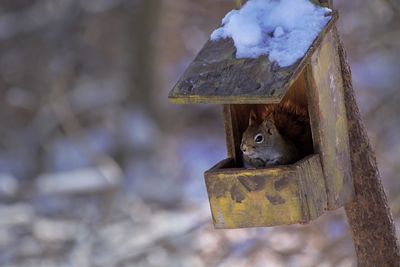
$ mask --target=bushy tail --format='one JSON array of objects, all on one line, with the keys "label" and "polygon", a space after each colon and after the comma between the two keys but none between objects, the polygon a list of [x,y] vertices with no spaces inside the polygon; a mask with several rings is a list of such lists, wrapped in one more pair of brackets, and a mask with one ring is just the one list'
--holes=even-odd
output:
[{"label": "bushy tail", "polygon": [[265,105],[257,107],[259,113],[263,120],[272,113],[274,118],[275,124],[281,135],[292,141],[298,148],[302,156],[308,155],[313,153],[313,146],[308,109],[295,104],[289,100],[276,105]]}]

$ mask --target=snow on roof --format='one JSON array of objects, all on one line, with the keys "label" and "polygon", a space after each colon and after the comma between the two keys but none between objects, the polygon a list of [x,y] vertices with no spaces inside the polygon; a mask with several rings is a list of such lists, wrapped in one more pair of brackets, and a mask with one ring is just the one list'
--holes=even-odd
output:
[{"label": "snow on roof", "polygon": [[211,36],[211,40],[216,41],[225,38],[231,37],[237,50],[236,55],[237,58],[256,58],[262,55],[267,55],[270,61],[276,61],[282,67],[286,67],[292,65],[299,59],[303,57],[315,39],[330,19],[331,10],[327,8],[316,6],[308,0],[250,0],[239,10],[233,10],[228,13],[222,21],[222,27],[215,30]]}]

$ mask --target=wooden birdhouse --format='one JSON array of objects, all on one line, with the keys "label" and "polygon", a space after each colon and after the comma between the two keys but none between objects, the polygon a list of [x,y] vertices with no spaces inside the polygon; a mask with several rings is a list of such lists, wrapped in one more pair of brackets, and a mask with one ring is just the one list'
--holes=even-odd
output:
[{"label": "wooden birdhouse", "polygon": [[[217,41],[208,41],[169,94],[170,101],[177,104],[208,103],[223,105],[228,157],[204,173],[214,225],[218,228],[237,228],[284,225],[299,223],[307,223],[317,218],[327,210],[335,210],[351,200],[354,194],[349,153],[348,134],[341,68],[338,53],[338,44],[334,36],[337,13],[333,12],[330,20],[309,48],[306,54],[294,64],[288,67],[280,67],[264,56],[253,59],[246,58],[240,59],[235,58],[235,45],[230,38]],[[306,112],[311,133],[309,145],[305,143],[297,145],[309,146],[308,153],[293,164],[253,169],[243,168],[243,156],[240,148],[242,136],[248,126],[250,110],[257,110],[264,105],[271,106],[278,105],[284,101],[289,101]]]}]

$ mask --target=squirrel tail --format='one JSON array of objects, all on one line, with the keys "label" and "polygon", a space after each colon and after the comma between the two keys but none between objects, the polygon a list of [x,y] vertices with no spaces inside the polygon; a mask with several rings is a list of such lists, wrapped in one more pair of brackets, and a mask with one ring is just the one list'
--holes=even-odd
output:
[{"label": "squirrel tail", "polygon": [[270,114],[273,114],[274,121],[277,128],[281,135],[290,140],[297,146],[302,156],[308,155],[313,153],[313,147],[312,136],[308,111],[306,107],[302,107],[296,104],[289,100],[288,100],[276,105],[264,105],[258,108],[259,114],[263,120],[267,118]]}]

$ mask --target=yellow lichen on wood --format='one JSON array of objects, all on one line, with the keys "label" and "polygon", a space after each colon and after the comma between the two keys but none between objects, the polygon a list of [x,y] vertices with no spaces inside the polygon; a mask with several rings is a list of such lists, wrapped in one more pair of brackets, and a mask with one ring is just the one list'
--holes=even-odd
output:
[{"label": "yellow lichen on wood", "polygon": [[[206,182],[215,228],[235,228],[269,226],[299,223],[305,223],[321,215],[326,205],[326,199],[324,181],[319,156],[314,155],[292,165],[261,169],[227,169],[228,161],[224,161],[205,173]],[[305,184],[310,177],[316,181],[311,187]],[[319,207],[309,207],[314,204]]]},{"label": "yellow lichen on wood", "polygon": [[245,104],[250,102],[253,104],[277,104],[281,102],[282,97],[281,95],[271,96],[248,96],[244,95],[240,96],[213,96],[195,95],[191,95],[184,98],[171,96],[169,98],[171,103],[176,104],[200,104],[205,103],[220,104],[224,104],[228,103],[233,104]]},{"label": "yellow lichen on wood", "polygon": [[[287,188],[279,192],[273,189],[273,183],[277,181],[271,174],[270,180],[266,182],[264,186],[256,191],[250,192],[236,179],[226,179],[222,182],[225,177],[217,181],[217,183],[225,182],[224,187],[229,190],[222,196],[214,196],[210,198],[211,205],[216,207],[214,214],[222,221],[217,221],[217,227],[236,228],[245,226],[250,223],[258,225],[275,225],[280,224],[282,220],[292,220],[300,217],[301,212],[300,201],[298,195],[296,181],[291,180]],[[275,202],[272,205],[271,201]]]},{"label": "yellow lichen on wood", "polygon": [[242,0],[235,0],[236,4],[236,8],[240,8],[242,5]]}]

